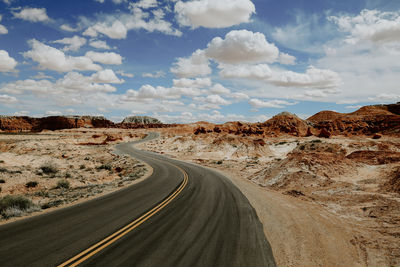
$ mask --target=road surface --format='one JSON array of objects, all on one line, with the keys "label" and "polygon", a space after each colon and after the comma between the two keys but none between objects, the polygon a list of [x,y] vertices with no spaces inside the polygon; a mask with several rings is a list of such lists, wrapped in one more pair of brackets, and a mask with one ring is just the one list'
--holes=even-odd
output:
[{"label": "road surface", "polygon": [[[271,248],[264,235],[262,226],[254,210],[243,194],[226,178],[220,174],[199,166],[170,159],[154,153],[142,151],[133,148],[133,142],[116,145],[117,152],[128,154],[147,163],[153,167],[153,175],[139,183],[107,195],[76,205],[0,226],[0,266],[176,266],[275,266]],[[155,133],[150,133],[142,142],[158,137]]]}]

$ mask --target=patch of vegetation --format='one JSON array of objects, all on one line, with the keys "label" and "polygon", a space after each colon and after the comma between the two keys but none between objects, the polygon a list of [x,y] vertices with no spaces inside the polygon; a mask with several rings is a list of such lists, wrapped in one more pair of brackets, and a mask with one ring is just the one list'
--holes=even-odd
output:
[{"label": "patch of vegetation", "polygon": [[28,182],[24,185],[28,188],[33,188],[37,186],[38,184],[38,182],[34,181],[30,181]]},{"label": "patch of vegetation", "polygon": [[69,181],[65,180],[62,180],[58,181],[58,182],[56,186],[57,189],[62,189],[62,188],[66,189],[70,188],[70,184]]},{"label": "patch of vegetation", "polygon": [[95,169],[100,170],[106,170],[110,171],[112,170],[112,166],[109,164],[103,164],[99,166]]},{"label": "patch of vegetation", "polygon": [[0,168],[0,173],[6,173],[9,171],[5,168]]},{"label": "patch of vegetation", "polygon": [[0,164],[1,164],[6,162],[4,160],[0,160]]},{"label": "patch of vegetation", "polygon": [[0,183],[4,184],[5,182],[5,180],[4,179],[0,179]]},{"label": "patch of vegetation", "polygon": [[82,164],[82,166],[81,164],[79,168],[82,170],[86,169],[86,166]]},{"label": "patch of vegetation", "polygon": [[71,178],[72,176],[68,171],[65,175],[65,178]]},{"label": "patch of vegetation", "polygon": [[39,169],[45,174],[52,175],[52,174],[54,175],[58,172],[58,168],[57,167],[54,163],[48,162],[44,163],[42,166],[41,165]]},{"label": "patch of vegetation", "polygon": [[47,209],[52,207],[56,207],[62,204],[63,204],[64,201],[62,200],[53,200],[55,201],[51,201],[47,203],[45,203],[41,205],[41,209]]},{"label": "patch of vegetation", "polygon": [[314,139],[316,140],[312,140],[311,143],[322,143],[322,140],[318,139]]},{"label": "patch of vegetation", "polygon": [[32,201],[22,196],[14,196],[8,195],[0,199],[0,213],[5,219],[12,217],[20,216],[25,212],[32,208],[34,206],[32,202]]},{"label": "patch of vegetation", "polygon": [[215,163],[218,165],[224,164],[223,163],[223,161],[221,160],[219,160]]}]

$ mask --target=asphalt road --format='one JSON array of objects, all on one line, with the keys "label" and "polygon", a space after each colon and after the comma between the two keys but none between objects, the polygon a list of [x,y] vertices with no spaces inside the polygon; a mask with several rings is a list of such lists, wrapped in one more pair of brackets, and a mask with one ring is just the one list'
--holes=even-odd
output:
[{"label": "asphalt road", "polygon": [[[133,148],[132,143],[116,145],[117,153],[125,153],[150,164],[154,170],[152,176],[137,184],[107,195],[80,204],[0,226],[0,266],[56,266],[65,262],[94,245],[93,249],[86,252],[69,263],[81,266],[246,266],[252,267],[265,266],[276,266],[270,246],[264,235],[262,226],[254,210],[243,194],[226,178],[220,174],[199,166],[170,159],[154,153],[142,151]],[[111,235],[131,223],[137,222],[142,215],[147,216],[149,210],[153,211],[151,216],[137,224],[113,242],[107,240],[116,237]],[[143,141],[155,138],[157,134],[150,134]],[[186,179],[183,172],[189,174]],[[152,209],[156,206],[163,209]]]}]

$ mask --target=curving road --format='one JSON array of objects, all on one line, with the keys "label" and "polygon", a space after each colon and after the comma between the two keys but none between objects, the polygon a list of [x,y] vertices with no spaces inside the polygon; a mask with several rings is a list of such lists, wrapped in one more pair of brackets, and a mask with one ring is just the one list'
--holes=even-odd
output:
[{"label": "curving road", "polygon": [[[262,226],[254,210],[243,194],[226,178],[220,174],[199,166],[170,159],[154,153],[134,149],[131,143],[116,145],[117,152],[127,154],[144,161],[153,167],[153,175],[137,184],[99,198],[49,213],[0,226],[0,266],[180,266],[275,266],[271,248],[264,235]],[[155,138],[158,134],[150,133],[142,142]]]}]

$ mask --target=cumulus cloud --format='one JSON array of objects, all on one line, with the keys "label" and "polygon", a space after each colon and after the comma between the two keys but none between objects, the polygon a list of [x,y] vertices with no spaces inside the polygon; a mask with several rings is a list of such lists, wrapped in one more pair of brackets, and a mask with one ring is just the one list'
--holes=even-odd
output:
[{"label": "cumulus cloud", "polygon": [[[7,34],[8,32],[7,28],[4,26],[0,24],[0,34]],[[2,15],[0,15],[0,22],[2,19]]]},{"label": "cumulus cloud", "polygon": [[67,45],[63,48],[63,51],[78,51],[81,47],[85,45],[87,41],[86,39],[78,36],[74,36],[70,38],[65,38],[58,40],[52,42],[54,43],[63,44]]},{"label": "cumulus cloud", "polygon": [[138,2],[133,4],[136,7],[144,9],[152,8],[157,7],[158,3],[157,4],[157,0],[142,0]]},{"label": "cumulus cloud", "polygon": [[243,23],[249,22],[252,14],[255,13],[255,5],[249,0],[195,0],[193,1],[178,1],[175,5],[175,11],[177,15],[178,22],[182,25],[186,26],[190,26],[194,28],[200,27],[213,28],[224,28]]},{"label": "cumulus cloud", "polygon": [[179,77],[185,77],[187,78],[192,77],[209,75],[212,71],[209,65],[209,59],[205,55],[204,50],[196,50],[190,57],[186,58],[178,58],[170,70],[171,72]]},{"label": "cumulus cloud", "polygon": [[367,40],[377,43],[381,43],[396,42],[400,41],[400,12],[384,12],[376,10],[363,10],[358,16],[331,16],[327,18],[336,24],[340,30],[349,34],[346,39],[346,42],[353,44]]},{"label": "cumulus cloud", "polygon": [[293,56],[285,53],[280,53],[279,56],[279,63],[285,65],[295,65],[296,57]]},{"label": "cumulus cloud", "polygon": [[0,72],[9,72],[14,71],[15,67],[16,67],[17,63],[13,58],[9,56],[8,52],[4,50],[0,50]]},{"label": "cumulus cloud", "polygon": [[47,8],[23,8],[18,12],[13,12],[14,17],[17,18],[24,20],[26,20],[32,22],[44,22],[50,20],[47,14],[46,9]]},{"label": "cumulus cloud", "polygon": [[15,97],[3,94],[2,96],[0,93],[0,103],[6,104],[10,104],[18,102],[17,98],[15,98]]},{"label": "cumulus cloud", "polygon": [[69,72],[63,77],[54,82],[47,80],[36,80],[30,79],[24,80],[20,80],[1,85],[0,92],[18,95],[28,93],[32,93],[39,96],[46,96],[65,97],[66,94],[75,94],[73,95],[84,93],[106,93],[115,92],[116,88],[110,85],[110,83],[122,83],[123,80],[118,79],[112,70],[105,70],[96,73],[90,76],[85,76],[77,72]]},{"label": "cumulus cloud", "polygon": [[225,35],[225,39],[216,36],[208,45],[204,55],[221,63],[251,63],[264,62],[271,63],[277,61],[279,54],[279,50],[274,44],[268,43],[264,34],[257,32],[256,33],[246,30],[234,30]]},{"label": "cumulus cloud", "polygon": [[202,88],[206,87],[211,86],[211,79],[209,78],[200,78],[192,79],[183,78],[179,79],[173,79],[173,86],[178,87],[185,87]]},{"label": "cumulus cloud", "polygon": [[286,87],[323,88],[333,88],[339,86],[342,80],[337,72],[325,69],[318,69],[312,66],[307,69],[305,73],[297,73],[292,71],[272,70],[267,64],[260,64],[256,65],[224,65],[220,73],[221,76],[227,78],[243,78],[253,80],[260,80],[277,86]]},{"label": "cumulus cloud", "polygon": [[226,95],[230,94],[231,91],[229,89],[218,83],[214,85],[208,90],[212,93],[218,95]]},{"label": "cumulus cloud", "polygon": [[112,39],[125,39],[127,36],[128,29],[126,27],[121,21],[117,20],[110,25],[109,25],[105,23],[98,23],[90,27],[83,32],[83,36],[84,35],[92,37],[97,37],[99,32],[100,33],[107,36]]},{"label": "cumulus cloud", "polygon": [[29,58],[38,63],[41,69],[48,69],[57,71],[61,72],[65,72],[75,70],[80,70],[84,71],[91,70],[101,70],[100,66],[93,63],[93,62],[90,58],[81,56],[79,57],[66,56],[62,51],[50,46],[44,44],[34,39],[28,42],[33,49],[22,54],[25,58]]},{"label": "cumulus cloud", "polygon": [[98,49],[101,49],[108,50],[112,48],[104,41],[100,40],[91,40],[89,44],[91,46]]},{"label": "cumulus cloud", "polygon": [[49,110],[51,111],[46,111],[45,114],[49,116],[58,116],[62,115],[62,112],[58,111],[53,111]]},{"label": "cumulus cloud", "polygon": [[131,73],[127,73],[121,70],[117,70],[119,71],[116,71],[116,73],[122,76],[130,78],[133,78],[135,75]]},{"label": "cumulus cloud", "polygon": [[283,108],[286,106],[298,104],[295,102],[290,102],[283,100],[273,100],[265,101],[258,99],[251,99],[249,102],[250,105],[255,108]]},{"label": "cumulus cloud", "polygon": [[130,7],[131,13],[125,13],[118,15],[118,17],[110,15],[104,17],[103,21],[96,22],[85,30],[82,34],[91,37],[96,37],[100,34],[104,35],[112,39],[125,39],[129,30],[138,30],[142,29],[151,32],[160,32],[168,35],[181,36],[182,32],[174,28],[170,22],[164,19],[165,13],[161,10],[155,10],[151,12],[146,12],[132,4]]},{"label": "cumulus cloud", "polygon": [[174,87],[168,88],[160,86],[154,87],[151,85],[147,84],[142,86],[141,86],[139,90],[135,90],[129,89],[125,94],[120,97],[120,101],[121,100],[125,102],[134,102],[146,100],[159,99],[177,99],[183,96],[197,96],[201,94],[201,92],[198,88],[182,87]]},{"label": "cumulus cloud", "polygon": [[121,65],[122,63],[122,58],[119,54],[112,52],[102,53],[90,51],[85,54],[86,57],[91,59],[92,61],[97,62],[104,64],[113,65]]},{"label": "cumulus cloud", "polygon": [[124,83],[124,80],[118,78],[113,71],[114,70],[108,69],[103,70],[99,71],[91,76],[91,77],[95,83],[110,83],[119,84]]},{"label": "cumulus cloud", "polygon": [[166,73],[164,71],[160,70],[158,71],[157,71],[153,73],[144,73],[143,72],[142,77],[151,78],[158,78],[165,77]]},{"label": "cumulus cloud", "polygon": [[61,29],[65,31],[71,32],[75,32],[79,30],[77,29],[72,27],[67,24],[64,24],[60,26],[60,30]]}]

